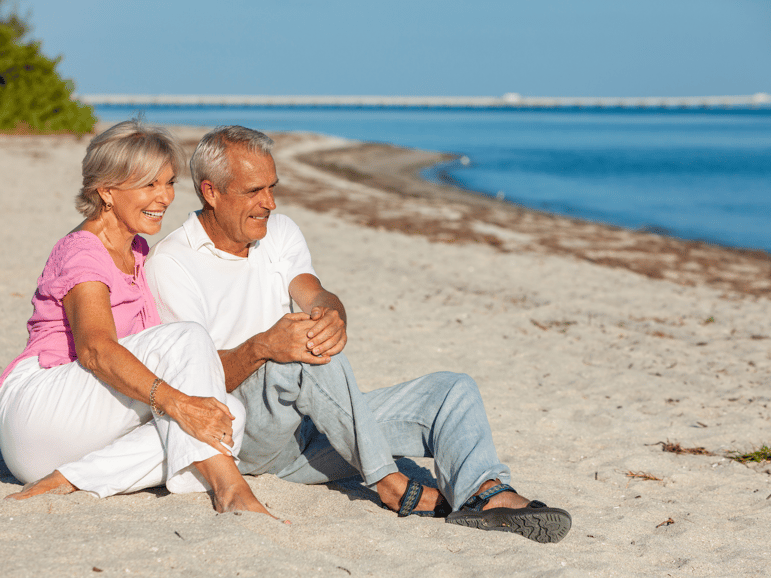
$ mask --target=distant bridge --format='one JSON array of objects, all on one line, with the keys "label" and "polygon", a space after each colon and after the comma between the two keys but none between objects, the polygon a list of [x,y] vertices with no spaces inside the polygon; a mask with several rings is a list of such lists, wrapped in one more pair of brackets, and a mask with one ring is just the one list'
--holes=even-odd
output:
[{"label": "distant bridge", "polygon": [[439,97],[357,96],[253,96],[219,95],[80,95],[75,97],[87,104],[105,106],[197,107],[202,106],[240,107],[309,107],[330,108],[347,107],[374,108],[445,108],[466,109],[470,108],[533,109],[557,108],[755,108],[771,106],[771,95],[765,93],[737,96],[673,97],[525,97],[513,92],[499,97]]}]

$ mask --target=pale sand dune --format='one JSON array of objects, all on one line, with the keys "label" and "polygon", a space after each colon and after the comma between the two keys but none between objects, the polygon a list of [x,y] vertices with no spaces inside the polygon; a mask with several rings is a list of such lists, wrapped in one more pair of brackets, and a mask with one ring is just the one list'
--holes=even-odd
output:
[{"label": "pale sand dune", "polygon": [[[726,458],[728,450],[749,450],[771,440],[769,328],[771,305],[767,297],[736,292],[724,282],[673,277],[684,284],[646,277],[618,264],[612,269],[532,240],[545,234],[468,214],[463,204],[436,203],[429,195],[406,196],[370,188],[298,162],[295,155],[353,144],[309,135],[280,136],[276,157],[282,184],[279,205],[304,230],[324,286],[339,294],[348,307],[350,341],[346,349],[363,390],[386,386],[420,374],[443,369],[469,373],[480,384],[501,459],[512,466],[515,487],[524,495],[571,511],[574,528],[559,545],[541,545],[513,535],[476,531],[418,518],[401,519],[380,507],[375,494],[354,481],[326,486],[296,486],[266,475],[248,481],[272,512],[293,522],[288,527],[260,515],[216,515],[207,495],[174,496],[161,489],[99,500],[83,493],[0,503],[3,576],[169,575],[204,576],[764,576],[771,561],[771,463],[748,467]],[[24,348],[30,296],[52,244],[80,222],[71,201],[78,188],[85,141],[59,137],[0,138],[0,173],[3,177],[2,255],[0,259],[0,365],[4,366]],[[418,214],[443,222],[420,236],[390,231],[355,207],[373,206],[400,231]],[[174,229],[198,203],[187,178],[183,178],[162,234]],[[435,242],[466,217],[461,227],[499,236],[502,242]],[[636,234],[596,226],[596,238],[613,236],[616,249],[640,243]],[[675,455],[654,444],[670,440],[686,447],[703,446],[716,455]],[[400,461],[414,475],[430,478],[430,459]],[[6,471],[0,481],[0,496],[18,491],[19,485]],[[555,231],[580,231],[583,225],[555,219]],[[196,142],[200,129],[177,129],[182,140]],[[764,264],[760,256],[748,270],[747,288]],[[628,477],[629,472],[652,474],[661,482]],[[543,218],[526,212],[527,223]]]}]

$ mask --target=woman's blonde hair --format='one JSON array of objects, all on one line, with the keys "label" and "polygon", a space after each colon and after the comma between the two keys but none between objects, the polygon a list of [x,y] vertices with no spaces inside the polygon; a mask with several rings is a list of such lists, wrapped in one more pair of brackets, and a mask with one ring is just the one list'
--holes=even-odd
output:
[{"label": "woman's blonde hair", "polygon": [[88,219],[95,218],[102,210],[104,203],[98,192],[99,188],[115,187],[128,188],[139,188],[154,182],[165,166],[169,163],[177,176],[185,162],[185,156],[180,146],[166,129],[146,125],[137,118],[119,123],[93,138],[88,147],[82,163],[83,186],[76,198],[76,208]]}]

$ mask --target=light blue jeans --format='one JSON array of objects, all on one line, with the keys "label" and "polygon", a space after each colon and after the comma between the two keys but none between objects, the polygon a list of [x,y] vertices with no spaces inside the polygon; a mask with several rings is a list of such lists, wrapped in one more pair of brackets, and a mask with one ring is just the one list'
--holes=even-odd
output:
[{"label": "light blue jeans", "polygon": [[487,480],[497,479],[510,484],[510,470],[497,458],[488,421],[476,383],[467,375],[448,372],[433,373],[398,385],[362,394],[358,388],[350,365],[343,354],[337,354],[328,365],[266,363],[232,393],[246,407],[247,423],[240,457],[242,474],[271,473],[291,482],[311,484],[323,483],[359,474],[368,486],[372,486],[388,474],[398,471],[394,457],[433,457],[439,489],[455,511]]}]

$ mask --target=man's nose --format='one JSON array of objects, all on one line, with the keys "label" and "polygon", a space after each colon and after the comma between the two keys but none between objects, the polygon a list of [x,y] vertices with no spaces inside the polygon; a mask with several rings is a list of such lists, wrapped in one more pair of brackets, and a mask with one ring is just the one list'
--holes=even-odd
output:
[{"label": "man's nose", "polygon": [[276,207],[273,189],[271,188],[266,188],[264,192],[263,197],[260,204],[263,208],[273,211]]}]

